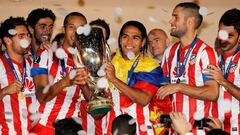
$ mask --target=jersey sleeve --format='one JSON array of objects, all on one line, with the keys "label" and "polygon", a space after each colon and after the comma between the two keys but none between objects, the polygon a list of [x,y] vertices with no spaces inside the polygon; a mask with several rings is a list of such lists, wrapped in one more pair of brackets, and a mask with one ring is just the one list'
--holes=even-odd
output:
[{"label": "jersey sleeve", "polygon": [[31,76],[33,76],[43,74],[48,74],[48,70],[52,62],[53,57],[52,52],[51,50],[41,50],[39,51],[38,51],[36,56],[33,59],[33,67],[31,69]]},{"label": "jersey sleeve", "polygon": [[[218,58],[216,53],[213,48],[212,48],[208,46],[202,51],[200,62],[201,62],[201,69],[203,70],[207,68],[209,64],[210,65],[218,66]],[[210,80],[214,80],[211,78],[202,71],[203,75],[203,80],[204,82]]]}]

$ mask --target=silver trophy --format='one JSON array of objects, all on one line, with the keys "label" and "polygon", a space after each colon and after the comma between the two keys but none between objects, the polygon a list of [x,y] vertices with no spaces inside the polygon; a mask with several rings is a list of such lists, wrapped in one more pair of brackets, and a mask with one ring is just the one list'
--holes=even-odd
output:
[{"label": "silver trophy", "polygon": [[[110,92],[106,78],[99,75],[100,71],[104,72],[103,67],[104,63],[110,61],[110,52],[108,51],[106,46],[104,42],[102,30],[99,28],[92,28],[90,34],[86,36],[87,35],[81,34],[76,36],[76,41],[74,42],[74,46],[76,46],[78,51],[77,56],[74,61],[78,60],[75,63],[76,67],[77,66],[82,64],[87,67],[88,70],[90,74],[89,77],[89,82],[88,84],[93,93],[93,95],[87,105],[87,109],[88,113],[93,114],[104,114],[112,109],[113,105],[113,104]],[[105,83],[106,85],[102,84]]]}]

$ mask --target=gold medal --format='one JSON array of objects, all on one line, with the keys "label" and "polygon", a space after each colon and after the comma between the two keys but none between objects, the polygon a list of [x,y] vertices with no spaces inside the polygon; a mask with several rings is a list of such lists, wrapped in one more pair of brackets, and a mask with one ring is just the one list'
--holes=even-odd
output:
[{"label": "gold medal", "polygon": [[25,96],[24,95],[24,94],[21,90],[18,94],[18,99],[23,100]]}]

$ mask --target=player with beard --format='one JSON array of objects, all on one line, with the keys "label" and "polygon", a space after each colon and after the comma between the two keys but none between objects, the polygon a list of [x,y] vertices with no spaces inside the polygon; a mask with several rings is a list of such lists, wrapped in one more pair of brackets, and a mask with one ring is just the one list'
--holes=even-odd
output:
[{"label": "player with beard", "polygon": [[55,19],[56,21],[56,17],[55,15],[50,9],[44,8],[38,8],[31,11],[28,16],[27,19],[28,28],[30,32],[32,40],[30,50],[30,56],[31,54],[33,58],[34,56],[33,62],[37,62],[40,61],[39,56],[41,52],[42,51],[38,49],[41,48],[41,49],[46,48],[51,48],[50,41],[52,35]]},{"label": "player with beard", "polygon": [[[240,78],[239,80],[240,72],[240,35],[240,10],[236,9],[231,9],[225,12],[221,18],[219,22],[219,31],[225,31],[228,35],[228,39],[223,39],[220,34],[218,37],[219,46],[222,53],[219,58],[220,68],[212,65],[210,69],[206,69],[211,77],[215,79],[220,85],[220,95],[218,101],[218,118],[222,121],[223,125],[223,129],[233,135],[240,135],[240,115],[239,111],[240,107],[239,105],[240,95]],[[223,104],[227,99],[231,110],[227,112],[223,110]]]},{"label": "player with beard", "polygon": [[[40,103],[39,111],[41,115],[40,119],[36,125],[33,129],[33,132],[39,135],[54,135],[54,130],[53,123],[58,119],[62,119],[74,117],[78,117],[80,110],[79,106],[81,98],[80,99],[82,92],[85,98],[91,96],[85,96],[85,91],[81,89],[81,80],[87,80],[87,72],[81,68],[77,68],[75,77],[71,78],[69,74],[75,68],[75,64],[73,59],[73,55],[69,52],[68,48],[72,47],[74,40],[75,42],[76,31],[79,26],[82,26],[87,23],[86,17],[82,14],[78,12],[71,12],[66,16],[64,20],[63,27],[64,37],[62,45],[58,45],[58,49],[62,49],[67,56],[67,58],[61,59],[56,57],[57,53],[52,51],[51,49],[42,49],[41,48],[42,52],[40,56],[40,62],[33,63],[33,67],[31,70],[31,74],[33,78],[36,89],[36,94],[37,98]],[[51,85],[50,82],[49,75],[54,79]],[[46,86],[49,86],[47,90],[45,91]],[[82,75],[86,76],[85,79]]]},{"label": "player with beard", "polygon": [[0,57],[0,111],[1,109],[0,118],[0,134],[9,135],[17,134],[20,135],[25,135],[30,133],[32,123],[29,116],[30,116],[29,107],[31,103],[38,105],[35,94],[35,88],[33,84],[32,78],[30,76],[30,69],[31,61],[29,57],[24,57],[24,55],[28,53],[29,45],[31,41],[25,20],[21,17],[15,17],[17,18],[10,17],[4,21],[1,25],[1,38],[7,50]]},{"label": "player with beard", "polygon": [[[158,90],[158,97],[161,99],[171,94],[173,98],[173,109],[177,112],[181,112],[185,114],[188,121],[193,125],[194,119],[194,115],[199,114],[205,117],[211,115],[212,107],[212,101],[216,101],[218,97],[218,90],[219,86],[217,82],[213,79],[209,78],[206,74],[203,73],[203,69],[207,68],[208,65],[217,65],[217,56],[213,49],[197,37],[196,33],[203,19],[199,12],[200,7],[197,4],[189,2],[185,2],[179,4],[174,8],[170,22],[171,26],[171,36],[179,38],[179,41],[174,44],[166,49],[163,59],[162,67],[165,75],[170,77],[171,83],[172,84],[163,86]],[[192,130],[194,134],[204,134],[204,131],[193,128]]]}]

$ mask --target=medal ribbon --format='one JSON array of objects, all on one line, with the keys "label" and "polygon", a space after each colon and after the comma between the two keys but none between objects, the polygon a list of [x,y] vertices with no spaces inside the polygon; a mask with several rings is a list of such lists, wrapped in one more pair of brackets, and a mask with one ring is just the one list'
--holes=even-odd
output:
[{"label": "medal ribbon", "polygon": [[20,80],[20,79],[15,68],[14,67],[12,62],[8,54],[7,53],[6,51],[4,54],[4,55],[7,60],[8,63],[14,74],[15,79],[21,82],[22,82],[23,87],[24,87],[26,76],[26,61],[24,60],[23,70],[22,75],[22,80]]}]

